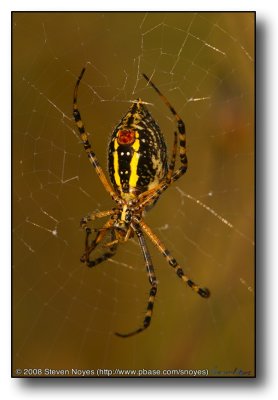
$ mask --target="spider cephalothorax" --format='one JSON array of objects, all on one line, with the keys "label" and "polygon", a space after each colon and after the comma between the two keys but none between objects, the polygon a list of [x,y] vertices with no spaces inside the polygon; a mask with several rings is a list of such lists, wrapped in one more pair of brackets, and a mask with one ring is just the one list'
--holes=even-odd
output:
[{"label": "spider cephalothorax", "polygon": [[[146,314],[142,326],[132,332],[125,334],[115,333],[121,337],[129,337],[146,329],[150,325],[157,288],[157,282],[149,251],[144,236],[145,233],[167,260],[178,276],[191,288],[202,297],[207,298],[210,294],[208,288],[201,288],[188,277],[160,240],[145,223],[143,219],[144,212],[152,207],[165,190],[185,173],[187,169],[186,140],[185,126],[182,120],[168,101],[148,77],[143,73],[144,77],[162,99],[176,119],[179,133],[179,154],[181,166],[175,170],[178,136],[175,131],[174,136],[174,143],[170,161],[167,160],[167,150],[164,138],[159,127],[140,98],[136,100],[115,128],[110,139],[108,150],[108,167],[111,185],[107,179],[91,147],[77,105],[77,94],[79,85],[85,71],[83,68],[77,81],[74,92],[73,113],[85,150],[103,185],[117,205],[111,210],[93,213],[81,219],[81,227],[86,231],[85,250],[80,260],[86,263],[88,267],[93,267],[114,255],[119,243],[125,242],[136,235],[142,251],[151,287],[149,297]],[[105,217],[110,217],[101,229],[94,229],[96,236],[90,243],[89,240],[92,230],[87,224],[95,219]],[[103,246],[108,249],[101,256],[91,260],[90,255],[97,245],[101,243],[108,234],[110,240]]]}]

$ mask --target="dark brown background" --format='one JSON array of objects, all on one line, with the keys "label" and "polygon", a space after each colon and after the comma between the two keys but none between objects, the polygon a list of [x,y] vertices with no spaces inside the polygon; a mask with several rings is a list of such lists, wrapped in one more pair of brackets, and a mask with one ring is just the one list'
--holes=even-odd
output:
[{"label": "dark brown background", "polygon": [[[225,375],[236,368],[254,373],[254,248],[253,244],[254,116],[254,14],[249,13],[37,13],[13,13],[13,348],[13,368],[59,368],[208,369],[213,376],[218,371]],[[112,129],[130,105],[129,101],[138,97],[151,104],[149,109],[161,127],[170,149],[176,126],[165,106],[139,75],[143,72],[148,73],[184,119],[187,127],[189,167],[187,174],[161,197],[157,205],[146,218],[147,222],[168,246],[192,279],[210,288],[212,295],[208,301],[199,298],[179,281],[161,255],[150,245],[159,285],[152,324],[144,334],[125,340],[115,337],[113,331],[125,332],[137,328],[143,319],[148,293],[148,283],[140,250],[135,241],[121,248],[114,260],[91,270],[78,262],[84,246],[84,234],[79,228],[80,217],[95,209],[107,209],[113,205],[91,168],[84,153],[71,118],[73,88],[78,74],[86,63],[87,69],[79,94],[80,109],[96,153],[102,165],[106,165],[106,148]],[[191,197],[211,208],[211,213]]]}]

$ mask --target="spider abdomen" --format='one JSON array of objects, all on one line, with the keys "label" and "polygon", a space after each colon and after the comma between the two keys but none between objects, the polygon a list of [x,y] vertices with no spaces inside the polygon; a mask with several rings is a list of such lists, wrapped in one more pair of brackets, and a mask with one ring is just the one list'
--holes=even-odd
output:
[{"label": "spider abdomen", "polygon": [[146,107],[142,104],[141,100],[137,100],[133,105],[114,130],[109,144],[108,155],[108,168],[111,181],[115,189],[122,194],[133,194],[137,195],[154,187],[167,175],[168,170],[166,145],[160,129],[150,114]]}]

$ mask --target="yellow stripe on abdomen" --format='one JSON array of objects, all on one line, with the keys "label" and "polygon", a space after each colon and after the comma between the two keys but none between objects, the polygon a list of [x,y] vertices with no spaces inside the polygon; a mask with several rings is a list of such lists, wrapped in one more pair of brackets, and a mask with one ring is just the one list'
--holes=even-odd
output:
[{"label": "yellow stripe on abdomen", "polygon": [[139,177],[137,173],[137,169],[140,156],[140,155],[138,152],[140,146],[140,142],[138,138],[137,138],[133,144],[132,147],[134,151],[132,158],[130,162],[130,171],[129,186],[133,187],[135,188]]},{"label": "yellow stripe on abdomen", "polygon": [[117,148],[118,148],[118,144],[116,140],[114,142],[114,147],[115,151],[113,152],[114,166],[114,176],[116,184],[119,187],[121,187],[121,185],[119,173],[119,164]]}]

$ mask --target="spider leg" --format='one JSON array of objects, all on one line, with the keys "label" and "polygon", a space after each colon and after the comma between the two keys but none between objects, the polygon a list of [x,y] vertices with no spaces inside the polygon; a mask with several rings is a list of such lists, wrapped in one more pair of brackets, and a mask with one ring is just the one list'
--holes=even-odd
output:
[{"label": "spider leg", "polygon": [[87,231],[87,229],[91,230],[90,229],[88,226],[88,222],[93,221],[97,218],[102,218],[108,216],[110,216],[116,214],[117,210],[115,207],[114,209],[106,211],[94,212],[86,216],[81,219],[80,224],[81,228]]},{"label": "spider leg", "polygon": [[145,223],[142,219],[139,224],[142,229],[148,236],[154,244],[167,260],[170,266],[173,267],[178,277],[182,279],[191,289],[204,298],[208,298],[210,295],[209,289],[201,287],[190,279],[184,272],[174,257],[172,257],[169,251],[160,240]]},{"label": "spider leg", "polygon": [[[81,262],[85,262],[88,258],[90,254],[94,249],[97,245],[104,237],[108,228],[107,229],[105,224],[103,228],[96,229],[92,229],[98,233],[95,239],[92,243],[90,247],[89,244],[89,236],[91,235],[92,231],[93,230],[88,226],[88,222],[94,221],[97,218],[102,218],[108,216],[115,215],[117,211],[118,210],[114,208],[114,209],[106,211],[96,212],[94,212],[86,216],[81,219],[80,224],[81,228],[86,231],[85,246],[85,251],[81,258]],[[102,231],[102,236],[100,235],[101,233]]]},{"label": "spider leg", "polygon": [[108,251],[99,257],[94,260],[90,260],[89,256],[99,243],[103,240],[109,230],[111,233],[111,237],[114,242],[114,238],[115,240],[114,230],[111,231],[111,228],[114,223],[114,219],[110,219],[102,228],[98,230],[97,234],[94,240],[89,245],[89,237],[91,233],[91,229],[87,227],[86,230],[85,247],[85,251],[80,260],[81,262],[85,262],[88,267],[92,267],[96,265],[113,256],[116,252],[117,244],[115,243],[111,244]]},{"label": "spider leg", "polygon": [[148,249],[146,243],[143,233],[138,224],[134,228],[136,234],[144,257],[147,271],[151,288],[149,293],[149,297],[147,307],[147,309],[143,323],[143,326],[129,333],[124,334],[116,332],[115,335],[124,338],[132,336],[141,332],[148,328],[150,324],[152,316],[155,298],[157,291],[157,282],[150,254]]},{"label": "spider leg", "polygon": [[178,133],[174,132],[175,137],[171,160],[168,173],[164,181],[161,182],[157,189],[148,196],[143,199],[138,206],[139,209],[143,209],[150,204],[155,202],[158,198],[168,187],[170,185],[181,177],[187,170],[188,163],[187,159],[186,150],[186,134],[185,125],[183,121],[172,106],[167,99],[147,76],[145,73],[143,76],[157,93],[158,94],[174,116],[177,122],[179,135],[179,151],[180,161],[182,165],[174,172],[175,163],[176,159],[177,134]]},{"label": "spider leg", "polygon": [[[112,257],[115,255],[117,249],[117,245],[118,241],[113,240],[109,247],[109,250],[105,252],[100,256],[96,258],[93,260],[88,260],[87,265],[87,266],[91,268]],[[114,230],[111,230],[111,239],[115,239],[113,238],[115,237]]]},{"label": "spider leg", "polygon": [[146,74],[143,74],[143,76],[157,93],[169,109],[176,119],[178,127],[179,135],[179,144],[180,146],[179,151],[180,159],[182,166],[177,170],[176,171],[171,179],[171,183],[176,180],[180,177],[186,172],[187,168],[186,142],[186,136],[185,125],[183,121],[172,106],[167,99],[147,76]]},{"label": "spider leg", "polygon": [[115,201],[120,202],[119,196],[115,192],[112,188],[105,175],[94,152],[92,150],[91,145],[88,139],[88,136],[86,132],[85,127],[82,121],[80,111],[79,113],[77,102],[77,98],[79,85],[85,71],[85,68],[83,68],[80,74],[76,83],[74,91],[73,104],[73,114],[77,127],[79,131],[79,134],[84,146],[84,148],[88,156],[89,160],[95,169],[98,176],[102,183],[104,187],[110,195]]},{"label": "spider leg", "polygon": [[168,167],[168,171],[167,178],[166,177],[167,182],[170,182],[172,177],[175,166],[177,150],[177,133],[175,130],[174,135],[174,144],[173,146],[171,160]]}]

